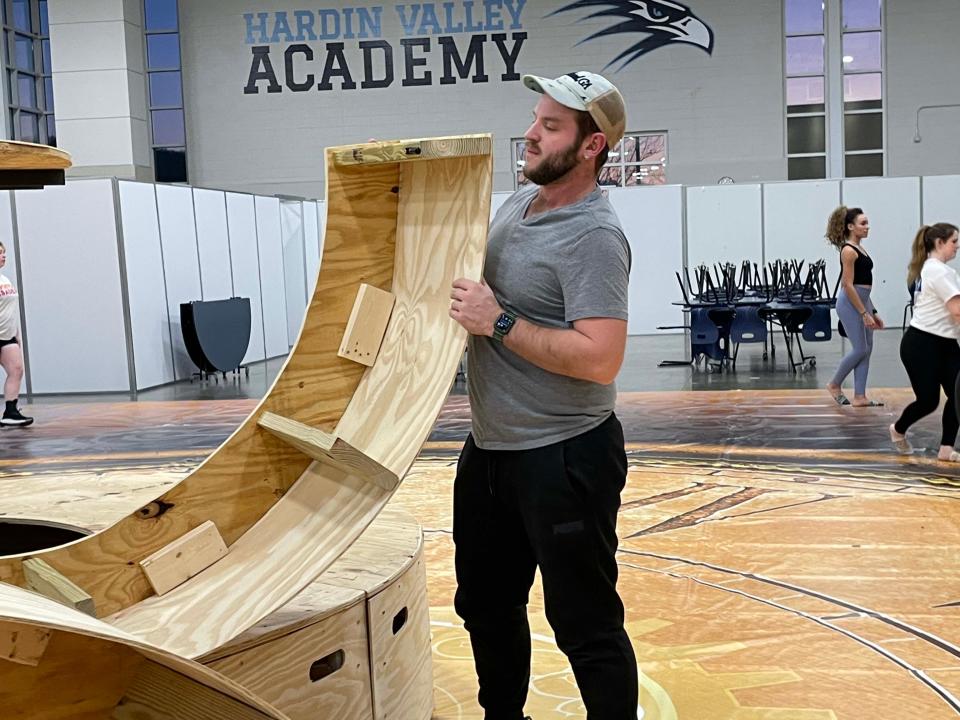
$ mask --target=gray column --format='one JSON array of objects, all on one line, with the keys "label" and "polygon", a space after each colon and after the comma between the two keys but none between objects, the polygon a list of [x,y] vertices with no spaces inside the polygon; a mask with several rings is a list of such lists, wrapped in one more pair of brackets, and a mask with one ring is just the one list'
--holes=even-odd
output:
[{"label": "gray column", "polygon": [[140,0],[49,0],[48,6],[58,146],[72,154],[74,166],[67,176],[113,176],[152,181],[153,174],[146,86],[142,8]]}]

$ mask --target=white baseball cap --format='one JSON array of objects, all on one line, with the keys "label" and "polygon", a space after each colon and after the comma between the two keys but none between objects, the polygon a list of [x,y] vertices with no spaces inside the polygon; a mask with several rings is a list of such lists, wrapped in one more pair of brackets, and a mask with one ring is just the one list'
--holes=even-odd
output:
[{"label": "white baseball cap", "polygon": [[548,95],[561,104],[572,109],[589,113],[607,140],[608,147],[612,150],[623,137],[626,125],[626,112],[623,97],[617,88],[604,77],[588,71],[577,71],[552,79],[531,75],[525,75],[521,78],[525,86],[539,93]]}]

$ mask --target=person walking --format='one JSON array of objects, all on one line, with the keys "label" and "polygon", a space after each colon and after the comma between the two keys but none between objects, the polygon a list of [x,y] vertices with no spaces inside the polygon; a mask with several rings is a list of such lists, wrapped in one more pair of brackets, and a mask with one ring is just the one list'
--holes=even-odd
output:
[{"label": "person walking", "polygon": [[913,242],[912,256],[908,271],[908,284],[916,283],[913,317],[901,340],[900,354],[916,399],[905,407],[898,419],[889,429],[891,441],[901,454],[912,454],[913,448],[906,436],[908,429],[921,418],[934,412],[939,405],[941,387],[946,396],[941,423],[941,436],[937,459],[954,462],[960,461],[960,455],[954,449],[960,424],[956,402],[960,374],[960,277],[954,269],[946,264],[956,257],[958,250],[958,228],[948,222],[920,228]]},{"label": "person walking", "polygon": [[[869,220],[861,208],[840,206],[829,216],[826,237],[839,251],[841,264],[840,291],[837,296],[836,311],[852,347],[842,360],[826,389],[837,404],[858,407],[876,407],[884,404],[867,398],[866,389],[870,360],[873,348],[873,332],[883,328],[884,324],[870,298],[873,281],[873,260],[863,248],[863,242],[869,235]],[[842,384],[852,370],[854,377],[854,397],[851,403],[842,390]]]},{"label": "person walking", "polygon": [[[18,407],[19,393],[24,371],[23,360],[19,336],[20,309],[18,293],[15,287],[5,275],[0,272],[0,365],[6,373],[4,388],[5,407],[0,422],[1,426],[26,426],[33,423],[33,417],[23,416]],[[6,266],[6,249],[4,244],[0,241],[0,271]]]}]

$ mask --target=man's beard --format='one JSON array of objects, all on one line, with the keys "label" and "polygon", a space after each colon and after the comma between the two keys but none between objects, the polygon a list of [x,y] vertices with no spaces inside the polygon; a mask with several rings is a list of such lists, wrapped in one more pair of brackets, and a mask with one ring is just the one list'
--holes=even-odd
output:
[{"label": "man's beard", "polygon": [[522,171],[525,177],[539,186],[545,186],[561,178],[571,171],[577,164],[577,156],[580,142],[575,142],[567,149],[542,157],[541,162],[535,169],[525,165]]}]

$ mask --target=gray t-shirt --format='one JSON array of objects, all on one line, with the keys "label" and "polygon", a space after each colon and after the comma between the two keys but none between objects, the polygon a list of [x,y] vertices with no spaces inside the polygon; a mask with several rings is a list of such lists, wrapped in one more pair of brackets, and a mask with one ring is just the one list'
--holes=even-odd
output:
[{"label": "gray t-shirt", "polygon": [[[598,188],[580,202],[523,219],[539,188],[531,185],[514,193],[499,210],[490,227],[484,277],[502,307],[535,324],[553,328],[571,328],[575,320],[597,317],[627,319],[630,248],[612,206]],[[491,450],[521,450],[540,447],[575,437],[600,425],[613,412],[616,395],[615,384],[602,385],[549,372],[527,361],[487,336],[470,336],[468,359],[468,381],[474,439],[480,448]]]}]

